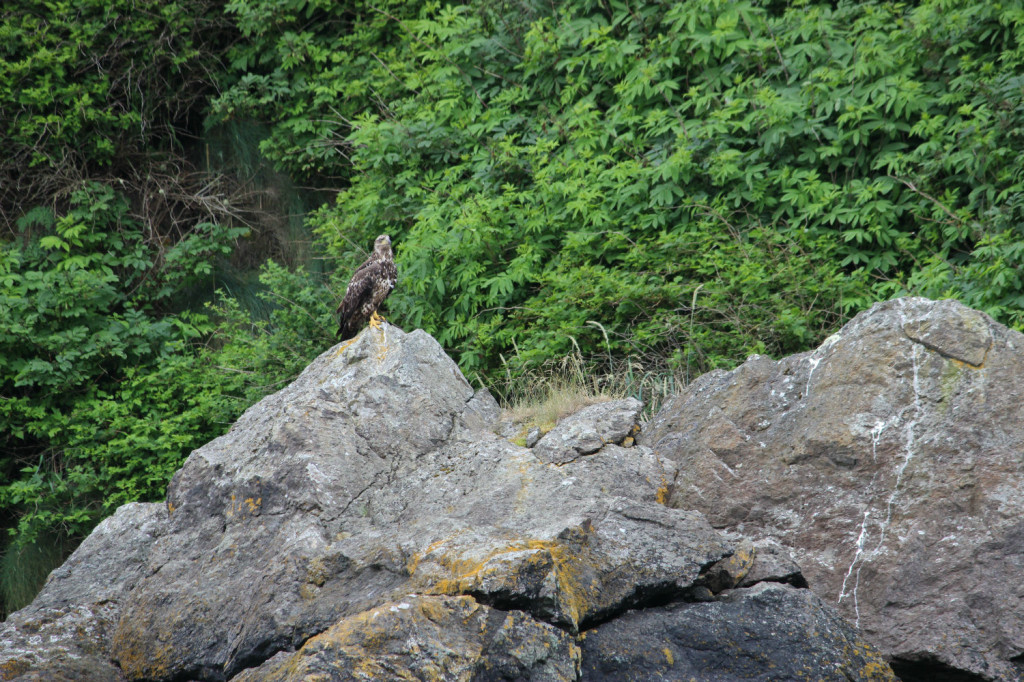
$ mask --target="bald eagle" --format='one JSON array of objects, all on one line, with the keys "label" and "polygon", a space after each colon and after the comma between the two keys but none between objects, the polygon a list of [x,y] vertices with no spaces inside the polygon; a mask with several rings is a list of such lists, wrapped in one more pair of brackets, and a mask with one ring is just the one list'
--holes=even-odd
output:
[{"label": "bald eagle", "polygon": [[338,307],[339,323],[338,337],[340,341],[345,341],[355,336],[369,320],[371,327],[378,327],[383,319],[377,314],[377,310],[395,287],[397,278],[397,271],[393,258],[390,236],[381,234],[375,240],[373,253],[354,272],[346,290],[345,296]]}]

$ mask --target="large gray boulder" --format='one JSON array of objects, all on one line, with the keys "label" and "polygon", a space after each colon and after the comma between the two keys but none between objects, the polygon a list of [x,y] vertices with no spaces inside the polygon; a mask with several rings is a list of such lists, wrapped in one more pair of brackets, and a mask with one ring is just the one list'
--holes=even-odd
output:
[{"label": "large gray boulder", "polygon": [[698,379],[659,412],[639,441],[680,466],[671,484],[670,506],[702,511],[714,527],[788,546],[814,592],[853,622],[893,663],[894,669],[906,679],[1018,680],[1024,677],[1024,358],[1024,336],[959,303],[911,298],[882,303],[859,315],[816,350],[776,361],[757,355],[732,372],[713,372]]},{"label": "large gray boulder", "polygon": [[[498,406],[485,391],[474,391],[436,342],[424,332],[404,333],[389,326],[322,354],[289,386],[249,409],[226,434],[194,452],[169,485],[166,505],[127,505],[101,526],[51,578],[34,604],[13,615],[0,633],[0,679],[218,680],[305,679],[588,679],[585,637],[633,613],[652,613],[665,628],[692,615],[679,602],[701,612],[724,600],[740,600],[763,581],[786,582],[785,609],[761,608],[756,624],[709,630],[707,640],[727,651],[738,637],[771,640],[802,609],[808,632],[834,633],[804,642],[806,656],[849,649],[864,653],[838,665],[851,680],[894,680],[887,665],[848,624],[836,629],[837,615],[804,589],[798,568],[774,545],[716,532],[701,513],[666,505],[670,483],[682,476],[676,463],[632,442],[639,405],[633,401],[611,404],[566,421],[539,452],[497,436]],[[747,619],[750,610],[720,610],[725,616]]]},{"label": "large gray boulder", "polygon": [[[193,453],[169,485],[166,504],[128,505],[100,525],[65,565],[55,571],[35,603],[11,616],[0,632],[0,679],[178,680],[407,679],[584,679],[586,632],[608,627],[629,613],[659,613],[659,624],[690,616],[670,605],[684,600],[698,610],[762,580],[800,584],[799,569],[774,547],[719,534],[700,513],[666,506],[670,482],[679,478],[678,464],[633,444],[639,402],[627,400],[587,411],[555,427],[537,452],[496,435],[500,410],[486,391],[474,391],[432,337],[388,328],[368,332],[319,356],[293,384],[257,403],[225,434]],[[850,680],[895,679],[881,657],[864,648],[878,666],[868,671],[857,658],[847,666]],[[756,632],[767,639],[792,612],[764,613]],[[807,621],[828,628],[837,615],[815,603],[807,609]],[[808,646],[862,646],[855,631],[846,625],[841,637]],[[708,635],[726,649],[740,633],[721,630]]]},{"label": "large gray boulder", "polygon": [[572,637],[564,631],[516,611],[503,611],[481,605],[470,597],[415,596],[399,602],[391,602],[344,619],[309,640],[294,654],[280,653],[259,667],[247,670],[233,678],[233,682],[303,682],[307,680],[412,680],[534,680],[538,682],[569,682],[577,679],[580,652]]},{"label": "large gray boulder", "polygon": [[44,588],[31,605],[11,615],[0,627],[0,679],[37,680],[41,682],[67,680],[84,680],[99,682],[121,682],[126,678],[110,659],[110,632],[116,626],[120,611],[119,602],[146,574],[149,555],[155,538],[164,531],[166,515],[163,505],[134,503],[123,506],[97,526],[62,566],[52,572]]}]

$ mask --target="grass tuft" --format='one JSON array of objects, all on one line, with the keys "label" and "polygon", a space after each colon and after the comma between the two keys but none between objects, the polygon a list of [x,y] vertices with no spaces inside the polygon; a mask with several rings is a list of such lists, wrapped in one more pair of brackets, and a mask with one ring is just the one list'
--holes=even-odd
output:
[{"label": "grass tuft", "polygon": [[546,433],[561,419],[589,405],[633,396],[645,404],[640,421],[646,421],[657,411],[667,398],[679,392],[685,385],[681,375],[668,368],[663,361],[643,362],[637,358],[616,359],[609,354],[584,359],[577,346],[571,354],[548,362],[540,367],[517,374],[512,373],[507,362],[504,380],[488,387],[503,406],[503,421],[523,425],[523,433],[534,427],[539,427],[542,433]]},{"label": "grass tuft", "polygon": [[51,571],[61,565],[66,555],[65,543],[57,537],[44,535],[34,542],[21,547],[11,542],[0,554],[0,617],[5,618],[15,611],[29,604],[41,589]]}]

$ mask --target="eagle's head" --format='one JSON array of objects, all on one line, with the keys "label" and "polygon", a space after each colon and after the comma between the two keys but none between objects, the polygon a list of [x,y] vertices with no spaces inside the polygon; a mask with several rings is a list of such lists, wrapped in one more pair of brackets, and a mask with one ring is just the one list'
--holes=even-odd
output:
[{"label": "eagle's head", "polygon": [[389,235],[383,234],[376,238],[374,245],[374,252],[377,257],[382,258],[393,258],[391,247],[391,241]]}]

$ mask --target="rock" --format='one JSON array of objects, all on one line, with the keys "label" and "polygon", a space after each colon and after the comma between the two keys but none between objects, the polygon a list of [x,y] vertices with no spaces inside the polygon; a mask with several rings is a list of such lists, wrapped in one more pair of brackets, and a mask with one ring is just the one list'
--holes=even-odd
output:
[{"label": "rock", "polygon": [[773,582],[789,584],[799,588],[807,588],[808,584],[798,565],[793,559],[790,551],[770,538],[763,538],[751,543],[753,554],[753,562],[746,574],[740,578],[736,584],[741,587],[748,587],[763,582]]},{"label": "rock", "polygon": [[[500,427],[494,398],[472,388],[431,336],[386,326],[322,354],[292,384],[249,409],[227,434],[194,451],[169,485],[166,505],[128,505],[96,530],[31,605],[8,620],[0,647],[0,679],[49,674],[71,677],[91,667],[96,679],[167,680],[407,678],[478,679],[574,679],[587,662],[579,647],[591,630],[609,627],[633,609],[643,613],[688,598],[688,608],[714,607],[759,571],[759,544],[716,532],[700,512],[666,506],[673,483],[684,477],[677,464],[643,446],[623,447],[634,434],[639,402],[624,401],[563,420],[546,449],[520,447],[490,431]],[[807,643],[828,652],[840,639]],[[33,629],[45,628],[51,643],[40,644]],[[854,677],[862,661],[854,656],[849,673]],[[815,604],[806,618],[821,619]]]},{"label": "rock", "polygon": [[634,435],[638,431],[637,422],[643,404],[633,397],[623,400],[608,401],[589,406],[570,416],[563,419],[533,446],[537,456],[546,462],[563,464],[598,451],[606,444],[621,444],[623,440]]},{"label": "rock", "polygon": [[921,315],[912,316],[903,323],[903,331],[909,339],[954,360],[966,363],[978,369],[984,364],[987,353],[992,344],[991,319],[983,313],[965,308],[960,304],[951,300],[935,302],[933,310]]},{"label": "rock", "polygon": [[119,618],[119,598],[134,587],[145,574],[148,556],[153,540],[164,532],[166,512],[160,504],[133,503],[123,506],[97,526],[62,566],[52,572],[43,588],[31,605],[14,613],[0,627],[0,679],[39,680],[61,680],[120,681],[126,679],[105,653],[110,649],[110,633]]},{"label": "rock", "polygon": [[738,586],[748,575],[754,564],[756,553],[752,543],[748,540],[743,540],[735,548],[733,554],[718,561],[703,573],[697,584],[706,585],[713,594],[717,594],[725,590]]},{"label": "rock", "polygon": [[[358,529],[370,530],[364,499],[371,489],[389,485],[401,463],[432,451],[448,440],[475,393],[434,339],[421,332],[406,334],[387,326],[386,333],[366,331],[342,352],[331,350],[320,356],[289,386],[248,409],[228,433],[194,452],[168,486],[168,530],[153,543],[148,574],[125,599],[112,639],[113,656],[129,679],[220,678],[258,663],[326,628],[339,618],[375,606],[409,580],[399,548],[370,534],[358,553],[347,554],[336,545]],[[317,597],[324,594],[345,594],[338,602]]]},{"label": "rock", "polygon": [[458,426],[462,429],[470,432],[483,431],[493,431],[500,421],[501,415],[500,407],[497,402],[485,387],[476,391],[467,403],[465,409],[462,413]]},{"label": "rock", "polygon": [[705,603],[677,603],[665,607],[632,612],[587,633],[582,645],[583,660],[582,679],[587,682],[645,680],[699,680],[703,682],[734,682],[742,680],[813,680],[817,682],[896,681],[891,670],[851,626],[809,591],[773,583],[762,583],[752,588],[733,590],[716,601]]},{"label": "rock", "polygon": [[669,401],[643,432],[640,442],[681,465],[667,502],[675,507],[702,511],[714,527],[758,540],[771,539],[789,548],[813,591],[849,618],[907,679],[962,675],[962,679],[1015,680],[1024,675],[1024,592],[1020,587],[1024,558],[1024,337],[953,301],[936,302],[912,298],[881,303],[858,316],[816,350],[776,361],[757,355],[732,372],[713,372],[698,379],[681,395]]},{"label": "rock", "polygon": [[367,679],[490,680],[517,679],[547,682],[576,681],[580,652],[573,639],[563,631],[535,620],[519,612],[506,612],[479,605],[470,597],[411,596],[401,601],[387,603],[368,611],[344,619],[308,641],[294,654],[279,654],[258,668],[245,671],[234,678],[234,682],[299,682],[312,679]]},{"label": "rock", "polygon": [[502,530],[509,535],[495,538],[492,531],[464,528],[428,546],[425,551],[412,557],[419,583],[449,594],[471,594],[488,604],[528,611],[538,618],[576,632],[598,621],[637,605],[682,592],[699,577],[702,567],[721,558],[729,549],[698,514],[681,513],[656,504],[614,498],[564,507],[565,521],[551,529],[561,529],[553,534],[528,527],[517,531],[511,525]]}]

